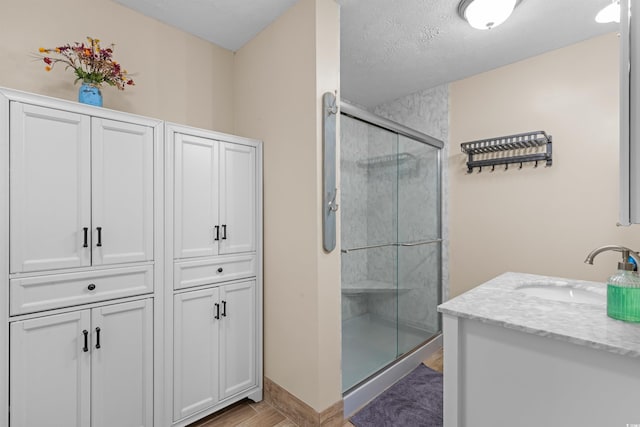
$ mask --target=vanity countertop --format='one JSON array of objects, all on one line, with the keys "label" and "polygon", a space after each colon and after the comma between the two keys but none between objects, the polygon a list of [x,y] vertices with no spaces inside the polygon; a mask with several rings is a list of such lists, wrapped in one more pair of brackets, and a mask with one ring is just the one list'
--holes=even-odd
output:
[{"label": "vanity countertop", "polygon": [[[438,309],[441,313],[467,319],[471,319],[533,334],[562,340],[631,357],[640,358],[640,323],[631,323],[615,320],[606,315],[606,284],[602,283],[552,277],[529,274],[508,272],[488,281],[481,285],[440,305]],[[582,303],[557,301],[525,294],[517,289],[530,284],[556,286],[566,285],[579,289],[583,289],[603,296],[601,301]]]}]

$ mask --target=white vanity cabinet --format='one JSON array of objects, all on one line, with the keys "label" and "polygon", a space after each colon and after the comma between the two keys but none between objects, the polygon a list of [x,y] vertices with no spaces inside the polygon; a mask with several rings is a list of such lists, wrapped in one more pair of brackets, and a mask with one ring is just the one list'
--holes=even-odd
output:
[{"label": "white vanity cabinet", "polygon": [[10,182],[11,230],[11,273],[14,273],[153,260],[153,127],[105,119],[48,107],[12,102],[10,108],[11,172]]},{"label": "white vanity cabinet", "polygon": [[12,322],[10,328],[11,344],[10,387],[11,427],[44,426],[111,427],[115,426],[130,427],[153,426],[153,336],[151,299],[136,301]]},{"label": "white vanity cabinet", "polygon": [[165,355],[166,377],[173,393],[165,397],[166,419],[173,419],[173,426],[185,426],[234,402],[247,397],[258,402],[262,397],[262,144],[255,140],[168,123],[165,128],[166,142],[166,238],[165,279],[174,286],[165,286],[165,323],[173,326],[172,334],[168,334]]},{"label": "white vanity cabinet", "polygon": [[175,333],[174,348],[174,422],[203,410],[212,407],[218,402],[250,388],[256,385],[256,364],[255,281],[247,281],[223,286],[179,293],[174,296],[174,329]]},{"label": "white vanity cabinet", "polygon": [[174,191],[175,198],[174,207],[174,258],[181,259],[256,251],[256,148],[251,146],[216,140],[213,135],[204,136],[197,131],[177,130],[169,133],[175,150]]}]

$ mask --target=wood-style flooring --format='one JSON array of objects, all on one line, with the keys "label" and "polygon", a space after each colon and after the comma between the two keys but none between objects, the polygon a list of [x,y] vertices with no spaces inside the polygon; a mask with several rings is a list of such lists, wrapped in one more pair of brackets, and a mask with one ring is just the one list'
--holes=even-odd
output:
[{"label": "wood-style flooring", "polygon": [[[298,426],[264,401],[257,403],[247,400],[243,400],[219,412],[197,422],[187,427],[296,427]],[[427,366],[439,372],[443,372],[443,353],[441,349],[422,362]],[[355,427],[348,420],[344,423],[343,427]]]}]

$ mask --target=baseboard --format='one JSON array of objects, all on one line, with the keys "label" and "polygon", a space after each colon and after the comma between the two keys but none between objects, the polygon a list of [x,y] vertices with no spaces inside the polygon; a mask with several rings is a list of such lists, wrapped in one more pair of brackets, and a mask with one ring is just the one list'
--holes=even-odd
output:
[{"label": "baseboard", "polygon": [[278,410],[298,426],[303,427],[341,427],[344,423],[343,417],[344,409],[343,401],[341,400],[319,413],[307,404],[270,379],[266,377],[264,379],[264,395],[265,401]]}]

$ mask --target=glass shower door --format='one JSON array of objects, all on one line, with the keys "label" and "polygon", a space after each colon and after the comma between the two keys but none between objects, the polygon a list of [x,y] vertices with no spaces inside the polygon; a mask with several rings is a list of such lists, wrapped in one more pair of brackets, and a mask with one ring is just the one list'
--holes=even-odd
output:
[{"label": "glass shower door", "polygon": [[410,351],[429,339],[441,330],[440,317],[437,312],[437,306],[441,298],[441,228],[440,215],[441,211],[439,162],[440,150],[400,135],[398,143],[399,158],[398,167],[398,269],[397,273],[398,293],[398,356]]},{"label": "glass shower door", "polygon": [[343,390],[349,389],[395,360],[398,353],[397,293],[398,221],[397,200],[398,192],[398,134],[343,115],[341,122],[341,195],[342,301],[342,344]]}]

